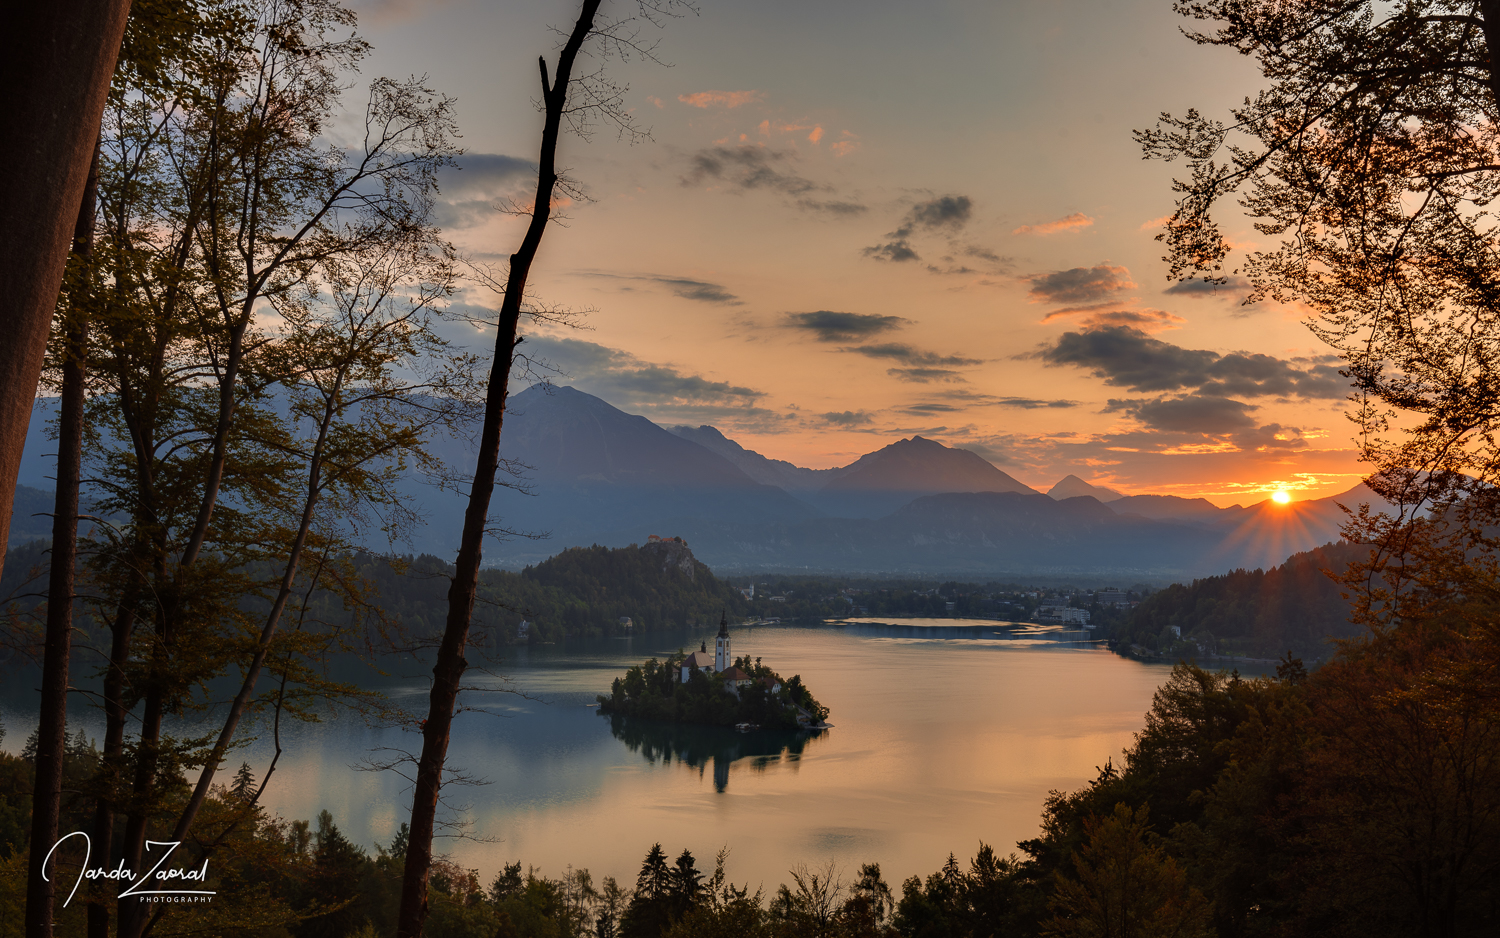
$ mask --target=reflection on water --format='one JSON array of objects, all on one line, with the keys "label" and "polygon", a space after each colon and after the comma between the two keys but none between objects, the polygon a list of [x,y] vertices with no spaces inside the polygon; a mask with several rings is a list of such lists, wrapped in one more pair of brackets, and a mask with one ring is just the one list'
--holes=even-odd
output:
[{"label": "reflection on water", "polygon": [[701,778],[708,763],[712,762],[715,791],[722,793],[728,788],[731,764],[744,759],[753,772],[763,772],[775,765],[790,765],[793,769],[810,743],[829,731],[755,729],[745,733],[728,727],[674,723],[630,718],[616,714],[609,716],[611,733],[633,752],[639,752],[648,762],[669,764],[673,761],[697,769]]},{"label": "reflection on water", "polygon": [[[1037,836],[1039,813],[1050,789],[1076,789],[1129,743],[1168,667],[1120,658],[1060,629],[987,621],[930,620],[930,624],[849,622],[819,627],[763,626],[731,630],[734,652],[761,658],[785,677],[798,674],[832,714],[833,729],[813,737],[746,734],[702,726],[617,727],[591,706],[617,676],[642,660],[696,647],[714,631],[651,633],[621,640],[510,648],[493,670],[525,695],[465,692],[449,749],[449,766],[489,784],[445,791],[477,840],[440,840],[438,850],[487,881],[504,863],[519,862],[555,876],[569,864],[632,883],[651,844],[708,857],[729,846],[731,878],[773,891],[794,864],[835,860],[847,874],[863,863],[879,862],[890,883],[933,872],[953,851],[963,863],[983,841],[1008,854],[1017,840]],[[324,714],[322,723],[282,725],[285,751],[263,801],[284,819],[310,819],[327,808],[350,839],[368,849],[389,843],[410,810],[410,784],[398,773],[354,771],[374,751],[418,748],[420,739],[399,729],[374,726],[347,712]],[[18,751],[36,722],[35,681],[0,678],[0,715],[6,750]],[[430,665],[390,663],[392,674],[372,682],[395,702],[425,709]],[[247,761],[261,778],[273,752],[265,727],[230,762]],[[70,703],[71,726],[101,739],[103,726],[81,694]],[[503,686],[477,671],[467,682],[479,687]]]}]

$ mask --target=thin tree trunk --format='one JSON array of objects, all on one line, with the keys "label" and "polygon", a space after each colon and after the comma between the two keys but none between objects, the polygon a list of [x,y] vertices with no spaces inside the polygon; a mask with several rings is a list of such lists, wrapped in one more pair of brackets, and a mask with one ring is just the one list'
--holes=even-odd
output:
[{"label": "thin tree trunk", "polygon": [[6,0],[0,11],[0,84],[0,126],[11,128],[4,173],[0,175],[0,303],[6,312],[0,318],[0,510],[0,570],[10,523],[10,510],[49,330],[108,92],[130,8],[130,0],[52,0],[42,3]]},{"label": "thin tree trunk", "polygon": [[[64,756],[66,744],[66,708],[71,646],[83,420],[87,316],[86,299],[80,295],[71,298],[65,320],[56,482],[35,780],[25,926],[28,938],[51,938],[56,876],[43,877],[45,859],[58,838]],[[86,265],[92,253],[98,169],[97,145],[75,226],[74,252]],[[86,292],[88,273],[83,273],[80,292]]]},{"label": "thin tree trunk", "polygon": [[[134,622],[133,598],[129,591],[111,626],[112,637],[109,664],[103,681],[103,697],[106,720],[105,738],[101,754],[101,778],[97,781],[101,788],[97,801],[93,825],[92,847],[102,866],[112,868],[115,817],[114,802],[119,790],[127,709],[124,703],[125,676],[124,667],[127,661]],[[90,902],[88,910],[87,938],[109,938],[109,906],[102,900]]]},{"label": "thin tree trunk", "polygon": [[536,196],[531,221],[519,250],[511,256],[506,291],[502,301],[475,474],[466,511],[455,573],[448,595],[449,610],[435,666],[428,716],[423,725],[423,744],[416,774],[396,938],[420,938],[426,914],[435,817],[457,695],[466,666],[465,653],[495,475],[499,465],[499,445],[522,302],[529,273],[547,225],[557,177],[555,155],[574,62],[593,25],[601,0],[584,0],[578,19],[558,59],[555,79],[549,87],[546,59],[539,59],[545,114]]},{"label": "thin tree trunk", "polygon": [[323,465],[328,436],[338,409],[343,388],[343,376],[335,380],[332,393],[326,400],[318,437],[310,459],[306,495],[297,533],[291,546],[277,595],[265,620],[255,653],[246,669],[241,686],[232,702],[214,746],[200,772],[200,777],[174,828],[172,840],[183,841],[207,795],[218,767],[233,740],[238,725],[247,709],[296,581],[297,573],[323,487]]}]

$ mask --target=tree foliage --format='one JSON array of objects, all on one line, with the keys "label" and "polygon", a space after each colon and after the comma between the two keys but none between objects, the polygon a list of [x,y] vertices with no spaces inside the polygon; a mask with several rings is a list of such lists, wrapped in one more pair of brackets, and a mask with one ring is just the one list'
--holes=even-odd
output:
[{"label": "tree foliage", "polygon": [[1372,465],[1371,487],[1397,508],[1394,520],[1365,515],[1353,519],[1350,540],[1379,545],[1384,553],[1365,573],[1376,590],[1390,573],[1397,582],[1395,593],[1370,600],[1391,610],[1406,574],[1421,566],[1403,562],[1409,523],[1421,524],[1428,513],[1448,522],[1441,539],[1449,553],[1492,553],[1496,543],[1487,527],[1500,519],[1500,451],[1496,435],[1500,411],[1500,238],[1491,206],[1500,184],[1500,9],[1472,0],[1416,0],[1387,4],[1364,0],[1319,0],[1290,4],[1264,0],[1177,0],[1177,12],[1209,26],[1189,34],[1196,42],[1229,48],[1255,61],[1269,84],[1222,121],[1191,111],[1179,118],[1164,114],[1155,128],[1137,134],[1148,156],[1187,161],[1188,176],[1176,183],[1179,199],[1163,235],[1173,276],[1225,280],[1230,247],[1215,214],[1232,194],[1261,233],[1280,240],[1274,248],[1250,252],[1235,268],[1253,284],[1248,300],[1302,304],[1311,312],[1313,329],[1344,358],[1354,391],[1351,416],[1359,426],[1362,457]]}]

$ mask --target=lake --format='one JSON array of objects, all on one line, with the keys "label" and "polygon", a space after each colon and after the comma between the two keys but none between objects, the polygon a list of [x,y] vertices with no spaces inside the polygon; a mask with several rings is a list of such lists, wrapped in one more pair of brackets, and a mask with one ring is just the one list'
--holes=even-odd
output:
[{"label": "lake", "polygon": [[[474,839],[441,840],[436,848],[489,882],[503,862],[517,861],[554,876],[570,864],[632,885],[647,849],[659,841],[672,858],[688,847],[706,868],[719,848],[729,846],[729,878],[773,891],[794,864],[836,862],[850,880],[861,863],[878,861],[893,888],[909,875],[936,872],[951,851],[965,864],[983,840],[1004,854],[1037,832],[1040,810],[1049,790],[1078,788],[1129,744],[1169,667],[1132,661],[1077,640],[1084,633],[980,621],[926,620],[908,623],[732,628],[733,654],[759,657],[785,677],[798,673],[830,713],[832,728],[812,736],[614,721],[589,706],[630,664],[712,640],[713,629],[553,646],[517,647],[489,674],[471,672],[470,684],[522,693],[466,691],[460,702],[482,711],[461,713],[455,724],[449,764],[489,784],[446,789]],[[388,842],[405,814],[409,785],[396,771],[357,771],[358,762],[420,745],[420,736],[344,715],[283,730],[284,754],[264,801],[285,818],[310,818],[326,807],[350,838],[365,845]],[[10,682],[0,701],[7,750],[16,753],[35,724],[34,693]],[[412,676],[383,678],[381,688],[411,709],[425,709],[426,676],[411,666]],[[247,758],[259,779],[271,755],[269,740],[262,737],[233,759],[227,773]],[[99,736],[103,722],[84,710],[80,725]]]}]

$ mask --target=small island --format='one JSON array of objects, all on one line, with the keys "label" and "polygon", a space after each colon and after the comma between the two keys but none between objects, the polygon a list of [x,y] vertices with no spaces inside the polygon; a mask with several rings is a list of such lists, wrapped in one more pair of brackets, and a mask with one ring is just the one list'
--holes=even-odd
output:
[{"label": "small island", "polygon": [[704,642],[698,652],[670,654],[663,663],[652,658],[615,679],[610,696],[598,695],[599,713],[674,722],[770,729],[824,728],[830,711],[815,700],[798,675],[784,681],[774,670],[746,656],[735,659],[731,656],[727,620],[722,615],[714,653],[709,653]]}]

